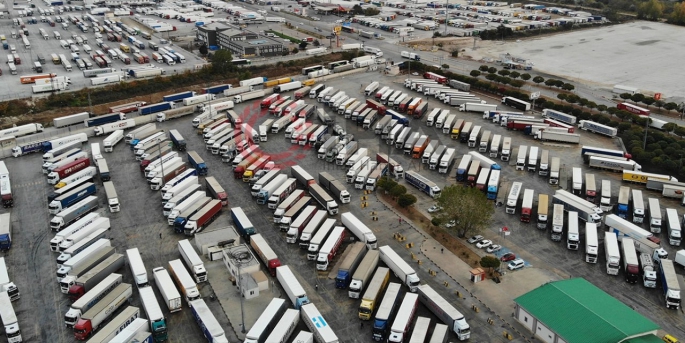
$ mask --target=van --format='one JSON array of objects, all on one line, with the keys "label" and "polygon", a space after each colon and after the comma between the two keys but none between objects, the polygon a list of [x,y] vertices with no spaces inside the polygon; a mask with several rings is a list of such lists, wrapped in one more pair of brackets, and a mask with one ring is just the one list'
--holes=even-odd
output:
[{"label": "van", "polygon": [[36,57],[38,62],[42,63],[40,64],[45,64],[46,62],[46,61],[42,54],[37,54]]},{"label": "van", "polygon": [[95,33],[95,38],[97,39],[101,39],[103,38],[102,34],[101,34],[98,32]]},{"label": "van", "polygon": [[42,73],[43,71],[43,70],[42,66],[40,62],[34,62],[33,70],[38,73]]},{"label": "van", "polygon": [[142,32],[141,35],[144,38],[150,40],[152,38],[151,34],[146,32]]},{"label": "van", "polygon": [[62,21],[61,25],[64,30],[67,30],[69,25],[67,24],[69,23],[63,22]]},{"label": "van", "polygon": [[53,64],[57,65],[61,64],[61,61],[58,55],[52,52],[51,57]]},{"label": "van", "polygon": [[159,49],[159,48],[157,44],[153,42],[149,42],[148,44],[149,48],[155,51],[158,51]]},{"label": "van", "polygon": [[102,46],[104,43],[102,39],[98,38],[96,40],[96,44],[98,47],[102,47]]},{"label": "van", "polygon": [[77,53],[77,55],[80,51],[79,47],[77,45],[73,44],[70,47],[70,49],[73,53]]},{"label": "van", "polygon": [[118,59],[118,54],[115,50],[111,49],[107,52],[111,59],[114,60]]},{"label": "van", "polygon": [[667,334],[663,337],[663,341],[667,343],[680,343],[680,341],[675,337],[671,335]]},{"label": "van", "polygon": [[86,44],[83,45],[83,50],[87,53],[89,54],[92,50],[90,46]]},{"label": "van", "polygon": [[[16,39],[18,36],[17,37],[17,32],[16,30],[12,30],[11,33],[11,37]],[[15,20],[16,22],[16,19]]]},{"label": "van", "polygon": [[67,48],[69,47],[69,43],[68,45],[67,41],[63,40],[60,40],[60,45],[61,47],[66,49]]},{"label": "van", "polygon": [[17,73],[17,69],[14,63],[13,62],[9,62],[11,63],[8,63],[8,67],[12,75],[16,75]]},{"label": "van", "polygon": [[75,45],[75,43],[72,39],[68,39],[66,40],[69,46],[74,45]]},{"label": "van", "polygon": [[186,61],[185,57],[182,55],[178,53],[173,54],[176,56],[178,62],[181,63],[185,63]]},{"label": "van", "polygon": [[57,39],[61,39],[61,34],[59,32],[55,31],[53,32],[54,34],[54,38]]},{"label": "van", "polygon": [[69,61],[64,61],[63,65],[64,65],[65,70],[68,72],[72,72],[72,66]]},{"label": "van", "polygon": [[508,263],[507,267],[508,269],[513,271],[518,269],[523,268],[525,263],[523,259],[518,258]]},{"label": "van", "polygon": [[15,53],[16,53],[16,46],[11,44],[9,47],[10,47],[10,52]]},{"label": "van", "polygon": [[75,61],[79,59],[80,59],[80,58],[79,54],[75,53],[71,53],[71,60]]},{"label": "van", "polygon": [[76,59],[75,62],[76,63],[79,70],[84,70],[86,69],[86,65],[82,59]]},{"label": "van", "polygon": [[80,37],[82,41],[81,43],[83,44],[87,44],[88,42],[88,38],[86,36],[82,35],[80,35]]}]

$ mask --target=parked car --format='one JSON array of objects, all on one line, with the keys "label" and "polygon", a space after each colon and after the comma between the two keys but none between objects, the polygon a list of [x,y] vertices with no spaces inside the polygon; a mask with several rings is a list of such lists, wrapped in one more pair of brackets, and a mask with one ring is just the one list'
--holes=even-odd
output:
[{"label": "parked car", "polygon": [[481,240],[480,242],[476,243],[476,247],[480,249],[486,248],[492,245],[492,241],[488,240]]},{"label": "parked car", "polygon": [[434,205],[427,210],[429,211],[427,212],[432,213],[442,210],[442,208],[441,207],[437,205]]},{"label": "parked car", "polygon": [[524,267],[524,260],[522,259],[516,259],[510,262],[509,263],[507,267],[508,269],[513,271],[514,270],[520,269]]},{"label": "parked car", "polygon": [[485,238],[481,235],[475,235],[467,240],[467,242],[472,244],[475,243],[479,242]]},{"label": "parked car", "polygon": [[494,253],[500,250],[501,250],[502,247],[499,245],[495,244],[488,247],[487,248],[487,253]]},{"label": "parked car", "polygon": [[454,220],[449,221],[445,226],[448,228],[451,228],[455,226],[456,225],[456,221]]},{"label": "parked car", "polygon": [[501,261],[504,262],[512,261],[516,259],[516,255],[512,252],[508,252],[503,255],[500,258]]}]

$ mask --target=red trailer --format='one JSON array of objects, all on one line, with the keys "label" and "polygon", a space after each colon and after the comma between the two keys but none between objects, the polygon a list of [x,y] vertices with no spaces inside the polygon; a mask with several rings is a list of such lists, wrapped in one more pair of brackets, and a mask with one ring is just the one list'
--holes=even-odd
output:
[{"label": "red trailer", "polygon": [[376,101],[371,99],[367,99],[366,101],[367,107],[377,110],[379,115],[384,115],[386,110],[386,107],[380,103]]},{"label": "red trailer", "polygon": [[430,72],[426,72],[425,74],[424,72],[424,78],[429,79],[431,79],[436,81],[439,83],[443,84],[447,84],[449,82],[448,81],[447,77],[434,73]]},{"label": "red trailer", "polygon": [[221,201],[216,199],[212,200],[197,212],[193,215],[190,218],[185,225],[184,230],[185,235],[190,236],[203,230],[207,226],[220,214],[222,207]]},{"label": "red trailer", "polygon": [[136,111],[138,111],[139,107],[144,106],[147,104],[145,101],[138,101],[130,103],[115,106],[109,107],[109,113],[128,113]]},{"label": "red trailer", "polygon": [[75,173],[84,169],[90,166],[90,159],[87,157],[78,159],[65,165],[55,169],[50,173],[48,175],[48,182],[51,184],[56,184],[59,180],[64,178]]},{"label": "red trailer", "polygon": [[513,120],[515,121],[507,122],[507,129],[510,130],[514,130],[523,131],[526,127],[540,124],[539,122],[527,121],[517,120]]},{"label": "red trailer", "polygon": [[260,105],[262,109],[263,108],[269,108],[269,107],[271,104],[279,99],[280,99],[280,94],[273,94],[263,99]]},{"label": "red trailer", "polygon": [[269,271],[272,276],[276,276],[276,268],[282,265],[274,251],[270,247],[266,241],[261,234],[256,234],[249,236],[250,244],[257,254],[267,267]]},{"label": "red trailer", "polygon": [[568,129],[568,133],[574,133],[575,129],[573,125],[568,125],[570,124],[563,123],[557,120],[551,119],[546,118],[545,120],[544,118],[544,123],[549,125],[551,127],[557,127],[564,128]]},{"label": "red trailer", "polygon": [[206,183],[206,187],[207,191],[212,198],[219,200],[222,204],[223,207],[228,205],[227,193],[224,189],[213,176],[210,176],[205,179]]},{"label": "red trailer", "polygon": [[248,167],[258,159],[261,157],[261,154],[255,153],[252,154],[244,158],[236,167],[233,171],[234,173],[234,178],[237,179],[243,178],[243,176]]},{"label": "red trailer", "polygon": [[621,103],[616,105],[618,109],[627,111],[631,113],[637,114],[641,116],[648,116],[650,115],[650,111],[648,110],[632,104],[626,103]]}]

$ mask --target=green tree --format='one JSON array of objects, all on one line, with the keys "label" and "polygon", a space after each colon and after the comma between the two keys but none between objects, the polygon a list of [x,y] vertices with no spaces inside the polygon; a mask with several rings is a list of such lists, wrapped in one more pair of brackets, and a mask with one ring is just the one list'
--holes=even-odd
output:
[{"label": "green tree", "polygon": [[486,268],[488,268],[491,272],[493,269],[497,269],[501,265],[501,261],[496,257],[491,255],[487,255],[483,257],[482,256],[480,263],[481,267]]},{"label": "green tree", "polygon": [[543,77],[539,76],[535,76],[532,80],[534,83],[539,84],[545,81],[545,79]]},{"label": "green tree", "polygon": [[512,79],[519,79],[517,78],[521,77],[521,74],[520,73],[516,71],[512,71],[509,75]]},{"label": "green tree", "polygon": [[644,2],[637,6],[637,10],[638,18],[641,19],[653,20],[655,21],[659,19],[663,16],[664,6],[660,1],[656,0],[648,0],[650,1]]},{"label": "green tree", "polygon": [[398,184],[394,185],[389,191],[389,193],[392,197],[396,199],[400,196],[406,193],[407,191],[406,187],[402,185]]},{"label": "green tree", "polygon": [[406,193],[401,195],[400,195],[398,199],[398,205],[401,207],[405,208],[410,206],[416,203],[417,199],[414,195]]},{"label": "green tree", "polygon": [[198,49],[201,55],[206,56],[208,53],[208,48],[206,44],[202,44]]},{"label": "green tree", "polygon": [[564,83],[562,87],[561,87],[563,90],[572,91],[575,89],[575,86],[569,83]]},{"label": "green tree", "polygon": [[525,81],[529,81],[527,80],[531,79],[531,75],[527,73],[521,74],[520,78],[524,80]]},{"label": "green tree", "polygon": [[549,87],[554,86],[556,82],[556,80],[554,79],[548,79],[544,81],[545,85]]},{"label": "green tree", "polygon": [[601,112],[606,112],[608,108],[606,105],[600,104],[601,105],[597,105],[597,110],[599,110]]},{"label": "green tree", "polygon": [[486,198],[485,194],[476,188],[466,187],[459,185],[451,185],[444,188],[437,200],[438,205],[442,207],[443,211],[439,212],[435,217],[439,218],[441,222],[455,221],[456,225],[449,229],[461,237],[479,232],[487,227],[490,223],[494,208],[493,204]]},{"label": "green tree", "polygon": [[298,44],[300,50],[305,50],[307,48],[308,44],[308,42],[304,41],[303,41],[299,43],[299,46]]},{"label": "green tree", "polygon": [[460,50],[456,49],[452,51],[451,54],[452,57],[457,58],[459,55],[459,51]]},{"label": "green tree", "polygon": [[631,129],[632,125],[629,123],[623,122],[619,124],[618,128],[619,132],[623,132]]},{"label": "green tree", "polygon": [[645,97],[644,95],[640,93],[636,93],[631,96],[631,100],[636,103],[641,102],[645,99]]},{"label": "green tree", "polygon": [[473,70],[470,72],[470,76],[475,77],[476,77],[480,76],[481,72],[478,70]]},{"label": "green tree", "polygon": [[668,102],[670,103],[666,103],[663,107],[668,111],[671,111],[677,109],[678,107],[678,105],[674,102]]},{"label": "green tree", "polygon": [[443,64],[442,67],[444,69],[449,69],[449,65],[447,64]]},{"label": "green tree", "polygon": [[525,83],[523,81],[519,80],[512,80],[510,84],[512,86],[516,88],[521,88]]},{"label": "green tree", "polygon": [[645,97],[641,102],[649,106],[651,106],[656,100],[652,97]]},{"label": "green tree", "polygon": [[487,72],[488,71],[490,67],[486,65],[481,65],[479,68],[479,70],[483,72]]},{"label": "green tree", "polygon": [[672,132],[678,127],[677,124],[669,122],[663,125],[662,129],[667,132]]},{"label": "green tree", "polygon": [[622,99],[625,100],[631,99],[632,95],[629,93],[622,93],[618,96]]},{"label": "green tree", "polygon": [[501,69],[503,70],[499,70],[497,73],[502,76],[508,76],[510,73],[510,71],[505,69]]},{"label": "green tree", "polygon": [[491,80],[489,81],[493,81],[496,80],[499,76],[495,74],[488,74],[487,76],[486,74],[486,79]]},{"label": "green tree", "polygon": [[495,67],[492,67],[488,68],[487,72],[490,74],[494,74],[498,71],[497,70]]},{"label": "green tree", "polygon": [[566,100],[567,96],[568,95],[564,93],[561,93],[557,94],[557,96],[558,99],[563,101]]},{"label": "green tree", "polygon": [[222,49],[215,52],[212,57],[212,66],[213,72],[219,75],[225,75],[229,73],[233,72],[237,69],[236,66],[231,63],[233,59],[230,51]]},{"label": "green tree", "polygon": [[398,184],[395,180],[386,176],[379,180],[379,187],[385,191],[388,192]]},{"label": "green tree", "polygon": [[677,126],[674,131],[675,134],[681,137],[685,136],[685,127]]},{"label": "green tree", "polygon": [[680,2],[682,3],[676,4],[674,5],[673,10],[668,19],[668,22],[677,25],[685,25],[685,2]]},{"label": "green tree", "polygon": [[663,106],[664,108],[665,102],[661,100],[657,100],[652,104],[659,109],[661,109]]}]

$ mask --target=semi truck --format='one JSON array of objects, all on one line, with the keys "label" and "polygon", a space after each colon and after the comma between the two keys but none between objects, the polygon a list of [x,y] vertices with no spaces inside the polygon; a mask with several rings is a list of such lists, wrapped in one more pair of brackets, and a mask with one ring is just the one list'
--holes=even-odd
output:
[{"label": "semi truck", "polygon": [[168,310],[172,313],[182,310],[182,305],[181,296],[175,286],[171,277],[167,271],[164,267],[158,267],[153,269],[153,275],[155,279],[156,284],[160,292]]},{"label": "semi truck", "polygon": [[125,304],[132,296],[133,291],[130,284],[120,284],[92,308],[82,315],[78,321],[74,326],[74,332],[76,340],[84,340],[93,334],[117,309]]},{"label": "semi truck", "polygon": [[206,340],[211,343],[228,343],[228,340],[223,329],[202,298],[189,303],[194,317],[196,321],[202,330]]},{"label": "semi truck", "polygon": [[204,282],[208,280],[208,274],[206,270],[202,261],[197,253],[188,240],[187,239],[178,241],[178,248],[181,255],[185,263],[191,272],[191,274],[197,283]]},{"label": "semi truck", "polygon": [[59,196],[50,202],[48,208],[50,214],[57,214],[63,210],[70,207],[75,204],[89,196],[96,194],[96,189],[95,184],[91,182],[87,182]]},{"label": "semi truck", "polygon": [[196,284],[193,279],[190,275],[180,259],[176,259],[168,262],[169,270],[170,274],[173,278],[175,280],[176,284],[183,294],[189,306],[192,301],[202,298]]},{"label": "semi truck", "polygon": [[300,316],[299,310],[291,309],[287,309],[283,315],[277,323],[267,338],[265,342],[286,342],[294,331],[299,322]]},{"label": "semi truck", "polygon": [[648,198],[649,208],[650,220],[649,225],[651,233],[660,233],[662,225],[662,214],[660,206],[659,199],[653,198]]},{"label": "semi truck", "polygon": [[[114,248],[105,244],[102,244],[96,248],[98,250],[89,250],[90,247],[77,254],[65,262],[58,271],[58,283],[59,283],[63,293],[67,294],[70,284],[72,283],[79,277],[85,274],[90,270],[113,254],[115,252]],[[99,241],[93,244],[98,245]]]},{"label": "semi truck", "polygon": [[51,219],[50,226],[53,231],[60,231],[75,221],[84,216],[98,207],[98,200],[96,196],[89,196],[70,207],[60,212]]},{"label": "semi truck", "polygon": [[120,205],[116,191],[114,186],[112,182],[110,181],[105,181],[107,182],[103,182],[103,187],[104,186],[108,204],[109,208],[112,213],[121,211],[120,210]]},{"label": "semi truck", "polygon": [[342,259],[336,278],[336,288],[345,289],[347,288],[352,279],[353,273],[363,258],[366,252],[365,245],[360,242],[356,242],[351,245],[349,245]]},{"label": "semi truck", "polygon": [[245,343],[255,343],[264,342],[264,341],[268,334],[275,326],[278,318],[282,316],[286,308],[284,299],[277,298],[273,298],[245,336]]},{"label": "semi truck", "polygon": [[378,250],[368,250],[352,276],[349,286],[348,296],[355,299],[359,298],[364,287],[368,286],[371,277],[378,264],[380,258],[380,254]]},{"label": "semi truck", "polygon": [[404,175],[405,180],[410,184],[428,195],[433,198],[437,198],[441,193],[441,189],[433,182],[429,180],[423,176],[414,171],[406,171]]},{"label": "semi truck", "polygon": [[90,166],[90,158],[84,157],[68,163],[56,168],[47,175],[47,179],[49,184],[54,185],[58,183],[62,179],[75,174],[80,171]]},{"label": "semi truck", "polygon": [[[76,301],[89,292],[109,276],[124,266],[124,255],[116,253],[111,255],[84,274],[75,279],[72,279],[68,276],[63,279],[60,283],[64,293],[68,294],[69,298],[74,302]],[[64,289],[66,286],[66,292]]]},{"label": "semi truck", "polygon": [[7,251],[11,248],[12,244],[12,224],[10,216],[10,213],[0,214],[0,251]]},{"label": "semi truck", "polygon": [[62,188],[72,183],[77,182],[81,180],[91,180],[97,173],[97,169],[91,166],[64,178],[60,179],[58,183],[54,185],[55,190],[56,189]]},{"label": "semi truck", "polygon": [[340,341],[329,325],[312,302],[301,307],[300,313],[304,322],[314,336],[316,341],[322,343],[337,343]]},{"label": "semi truck", "polygon": [[446,300],[429,285],[422,285],[417,287],[418,295],[419,300],[427,307],[454,332],[461,342],[470,338],[470,327],[465,318],[451,303]]},{"label": "semi truck", "polygon": [[0,257],[0,293],[7,293],[12,301],[18,300],[20,297],[20,293],[17,286],[11,281],[8,272],[4,257]]},{"label": "semi truck", "polygon": [[[389,269],[384,267],[378,267],[369,284],[368,282],[368,278],[359,283],[355,284],[355,288],[353,291],[351,283],[349,294],[350,298],[359,298],[360,290],[368,284],[367,289],[362,297],[358,312],[358,316],[360,320],[370,320],[375,308],[380,304],[381,298],[380,298],[388,283],[390,276]],[[380,254],[376,249],[368,253],[377,252],[375,259],[377,264]],[[402,286],[395,283],[394,284],[398,290]],[[353,279],[353,283],[360,280],[355,277]],[[372,260],[374,255],[368,255]],[[373,271],[375,268],[375,264],[371,269]],[[387,292],[391,292],[390,286]],[[361,286],[358,290],[356,286]]]},{"label": "semi truck", "polygon": [[377,239],[372,230],[357,218],[355,215],[350,212],[346,212],[341,215],[341,222],[350,232],[356,236],[359,241],[367,245],[368,249],[377,249]]},{"label": "semi truck", "polygon": [[98,303],[108,294],[122,283],[122,274],[112,273],[107,276],[86,293],[77,300],[71,304],[70,308],[65,315],[65,323],[67,327],[73,327],[78,321],[81,316]]},{"label": "semi truck", "polygon": [[117,121],[94,127],[94,132],[97,137],[98,136],[106,134],[112,132],[129,128],[134,127],[136,124],[134,119],[127,119],[123,120]]},{"label": "semi truck", "polygon": [[143,287],[148,287],[149,283],[146,269],[138,248],[131,248],[126,251],[127,258],[129,262],[129,267],[135,283],[139,289]]},{"label": "semi truck", "polygon": [[147,317],[146,325],[149,323],[149,329],[156,342],[162,342],[168,340],[168,330],[166,320],[158,302],[152,287],[139,288],[139,293],[142,305]]},{"label": "semi truck", "polygon": [[330,235],[325,242],[318,251],[318,255],[316,259],[317,263],[317,270],[321,270],[324,271],[328,269],[329,264],[333,259],[337,253],[345,237],[345,231],[344,227],[335,227],[332,231]]},{"label": "semi truck", "polygon": [[403,259],[390,247],[386,245],[379,248],[381,259],[405,285],[409,288],[411,292],[416,292],[420,282],[420,280],[414,269],[409,266],[404,259]]},{"label": "semi truck", "polygon": [[678,277],[675,271],[674,265],[672,260],[662,259],[658,262],[660,262],[659,274],[665,300],[666,308],[679,310],[681,303],[681,288]]},{"label": "semi truck", "polygon": [[330,215],[334,215],[338,213],[338,205],[336,201],[319,185],[314,182],[309,185],[309,192],[313,199],[315,199]]},{"label": "semi truck", "polygon": [[108,137],[104,139],[103,144],[103,148],[105,152],[112,152],[115,145],[121,141],[124,137],[124,133],[123,129],[119,129],[114,131],[108,136]]},{"label": "semi truck", "polygon": [[[391,318],[395,312],[395,307],[400,305],[401,301],[398,301],[401,288],[401,284],[391,282],[388,286],[385,294],[374,319],[373,330],[373,339],[378,342],[386,340],[387,336],[389,335],[391,326],[390,322]],[[368,316],[370,317],[372,312],[368,312]]]},{"label": "semi truck", "polygon": [[140,310],[138,307],[128,306],[99,331],[88,340],[88,343],[107,343],[114,339],[117,335],[134,321],[140,317]]},{"label": "semi truck", "polygon": [[407,335],[408,337],[418,304],[418,295],[416,294],[406,293],[402,301],[391,327],[388,336],[388,342],[399,343],[404,342]]},{"label": "semi truck", "polygon": [[95,231],[88,235],[77,243],[73,245],[65,250],[56,258],[56,262],[58,266],[61,266],[74,256],[104,238],[107,231],[107,229],[103,228]]},{"label": "semi truck", "polygon": [[345,204],[350,202],[350,193],[346,189],[344,185],[327,172],[319,172],[319,183],[321,187],[327,190],[332,193],[334,197],[338,199],[341,203]]},{"label": "semi truck", "polygon": [[[177,108],[169,109],[156,113],[155,117],[157,122],[162,122],[178,118],[194,113],[196,108],[193,106],[186,105]],[[184,99],[184,101],[188,99]]]},{"label": "semi truck", "polygon": [[304,305],[311,303],[304,289],[291,270],[289,266],[281,266],[276,269],[276,275],[279,282],[284,289],[286,294],[292,303],[294,308],[298,310]]},{"label": "semi truck", "polygon": [[255,251],[267,268],[272,276],[276,276],[276,268],[282,265],[281,263],[274,251],[273,251],[261,234],[258,234],[250,236],[250,245]]},{"label": "semi truck", "polygon": [[6,292],[0,292],[0,319],[4,325],[4,329],[8,342],[12,343],[19,342],[23,342],[22,338],[20,328],[13,306],[11,302],[10,297]]},{"label": "semi truck", "polygon": [[243,237],[247,238],[252,235],[257,233],[255,228],[247,216],[244,212],[241,207],[235,207],[231,209],[231,217],[236,228],[239,234]]}]

